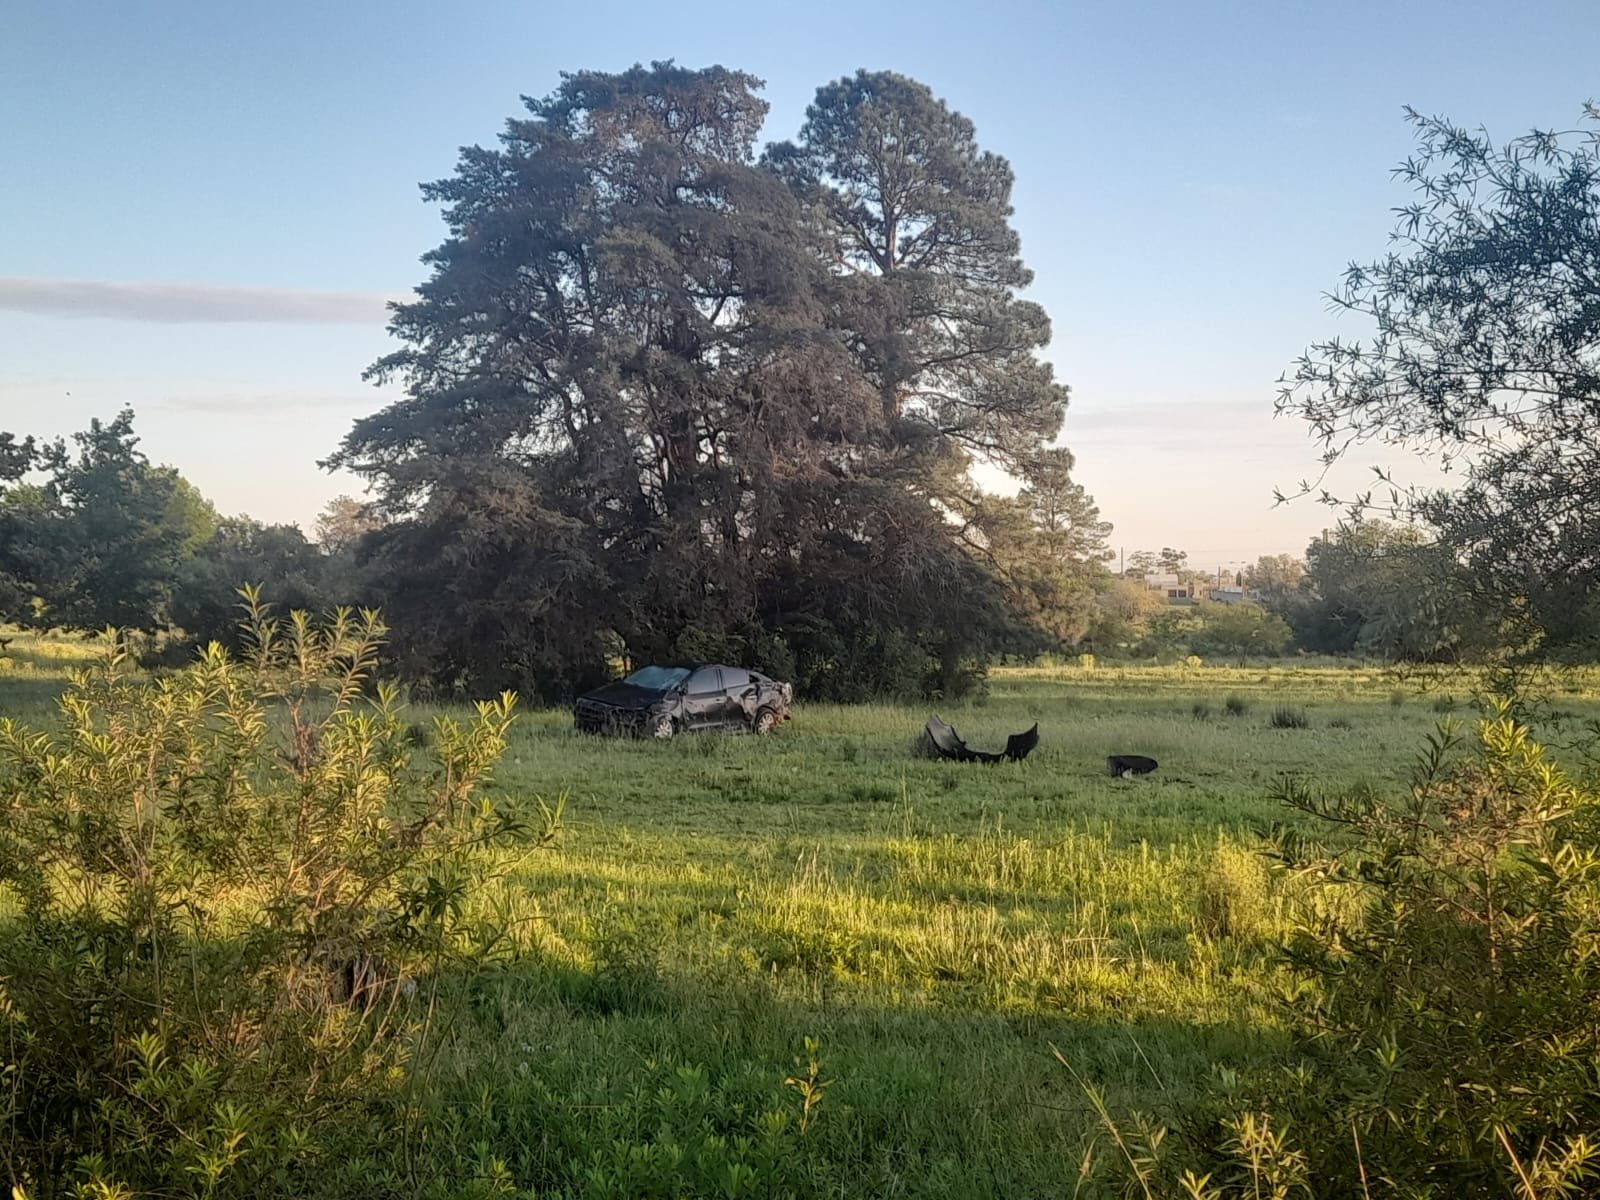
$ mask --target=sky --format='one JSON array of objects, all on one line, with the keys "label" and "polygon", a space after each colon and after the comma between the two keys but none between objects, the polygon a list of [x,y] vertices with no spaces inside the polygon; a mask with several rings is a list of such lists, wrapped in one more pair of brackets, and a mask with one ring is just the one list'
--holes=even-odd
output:
[{"label": "sky", "polygon": [[[1062,437],[1122,550],[1185,548],[1193,566],[1228,569],[1269,553],[1296,553],[1337,515],[1309,501],[1275,507],[1272,493],[1319,472],[1317,451],[1298,422],[1272,416],[1277,377],[1312,340],[1361,332],[1330,312],[1324,297],[1348,262],[1381,256],[1405,189],[1390,173],[1414,146],[1404,105],[1510,138],[1533,128],[1569,128],[1599,88],[1600,3],[1595,0],[1351,0],[1338,4],[1176,1],[715,3],[306,2],[242,5],[186,0],[8,0],[0,6],[0,431],[61,437],[132,406],[145,453],[178,469],[224,512],[310,526],[327,500],[363,484],[318,468],[356,420],[396,395],[362,381],[362,370],[390,348],[384,307],[426,277],[418,260],[445,232],[416,185],[450,174],[460,146],[492,143],[524,95],[547,95],[571,69],[619,70],[649,60],[736,67],[766,80],[768,141],[793,137],[816,87],[863,67],[908,73],[975,122],[981,146],[1007,156],[1016,174],[1014,221],[1055,335],[1047,355],[1073,394]],[[1426,466],[1360,447],[1329,479],[1348,492],[1381,463],[1422,484],[1435,481]]]}]

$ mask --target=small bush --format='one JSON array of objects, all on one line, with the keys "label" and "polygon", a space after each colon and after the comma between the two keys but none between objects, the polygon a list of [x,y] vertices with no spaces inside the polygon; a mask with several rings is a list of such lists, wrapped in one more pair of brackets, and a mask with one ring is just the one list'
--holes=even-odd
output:
[{"label": "small bush", "polygon": [[1274,917],[1267,868],[1262,855],[1232,844],[1223,844],[1218,847],[1201,878],[1198,891],[1196,925],[1206,936],[1245,939],[1261,936],[1272,928]]},{"label": "small bush", "polygon": [[[1086,1088],[1106,1130],[1123,1145],[1127,1193],[1232,1200],[1305,1195],[1554,1199],[1598,1194],[1600,1099],[1592,1074],[1600,1049],[1600,959],[1594,948],[1595,913],[1600,910],[1600,796],[1568,779],[1503,704],[1480,725],[1474,747],[1448,721],[1431,737],[1410,785],[1391,802],[1366,787],[1324,795],[1297,777],[1284,777],[1275,793],[1283,805],[1338,832],[1333,849],[1283,836],[1277,855],[1305,891],[1300,923],[1285,947],[1283,965],[1299,982],[1283,989],[1283,1015],[1300,1048],[1299,1061],[1247,1078],[1235,1077],[1184,1115],[1188,1129],[1209,1129],[1196,1156],[1135,1116],[1118,1126],[1096,1091]],[[1219,931],[1231,922],[1238,882],[1219,864],[1203,888],[1200,921]]]},{"label": "small bush", "polygon": [[0,719],[0,890],[18,911],[0,922],[0,1171],[25,1194],[244,1197],[311,1194],[338,1145],[386,1138],[416,1027],[406,1000],[417,976],[454,953],[469,898],[485,876],[467,858],[477,847],[535,842],[552,837],[557,814],[481,794],[513,718],[514,696],[481,705],[471,724],[437,720],[431,762],[417,763],[392,691],[366,696],[384,630],[376,614],[339,612],[322,626],[298,614],[278,623],[250,592],[243,661],[214,645],[188,668],[155,682],[135,675],[128,644],[111,630],[101,662],[76,674],[61,703],[61,731],[43,734]]},{"label": "small bush", "polygon": [[1199,720],[1209,720],[1214,712],[1209,703],[1202,701],[1197,701],[1192,705],[1191,712],[1194,719]]},{"label": "small bush", "polygon": [[1329,721],[1329,728],[1341,730],[1349,730],[1353,728],[1351,721],[1345,718],[1339,717]]},{"label": "small bush", "polygon": [[1230,717],[1243,717],[1249,710],[1249,703],[1242,697],[1236,694],[1227,697],[1224,703],[1225,710]]},{"label": "small bush", "polygon": [[1310,727],[1310,718],[1304,709],[1280,705],[1273,710],[1270,719],[1271,727],[1281,729],[1303,729]]},{"label": "small bush", "polygon": [[1438,714],[1450,714],[1457,710],[1458,703],[1455,697],[1449,694],[1445,694],[1436,698],[1432,705],[1432,711]]},{"label": "small bush", "polygon": [[1405,692],[1399,690],[1395,690],[1390,693],[1388,702],[1391,707],[1396,708],[1402,707],[1405,703],[1407,698]]}]

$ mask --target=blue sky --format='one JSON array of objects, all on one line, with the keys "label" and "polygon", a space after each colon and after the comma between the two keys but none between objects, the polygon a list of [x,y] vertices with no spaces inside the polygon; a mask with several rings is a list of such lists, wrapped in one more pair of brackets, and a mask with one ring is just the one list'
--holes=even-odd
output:
[{"label": "blue sky", "polygon": [[[918,77],[976,123],[981,144],[1010,158],[1025,259],[1057,332],[1049,355],[1074,392],[1064,437],[1122,548],[1186,547],[1196,565],[1217,566],[1303,546],[1330,514],[1306,502],[1274,510],[1271,490],[1315,472],[1315,451],[1297,425],[1271,417],[1275,378],[1309,340],[1346,329],[1321,299],[1347,261],[1380,255],[1403,191],[1389,173],[1413,145],[1402,105],[1486,127],[1498,138],[1575,122],[1583,101],[1600,95],[1600,5],[1591,0],[1346,3],[809,3],[367,3],[9,0],[0,22],[0,429],[57,436],[132,404],[147,454],[179,468],[225,511],[306,524],[330,497],[360,484],[317,469],[354,420],[385,401],[359,374],[388,347],[382,305],[423,278],[417,258],[443,235],[436,211],[420,203],[416,184],[449,174],[459,145],[492,141],[523,95],[550,92],[563,69],[620,69],[651,58],[739,67],[767,80],[769,139],[792,137],[815,87],[864,65]],[[1355,482],[1377,453],[1361,455],[1335,478]]]}]

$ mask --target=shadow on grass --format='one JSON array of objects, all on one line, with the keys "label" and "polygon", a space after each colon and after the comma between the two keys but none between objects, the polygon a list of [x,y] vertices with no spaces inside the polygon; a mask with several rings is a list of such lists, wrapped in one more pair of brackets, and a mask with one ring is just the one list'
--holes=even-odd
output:
[{"label": "shadow on grass", "polygon": [[[1193,1102],[1219,1089],[1219,1068],[1241,1071],[1283,1060],[1290,1048],[1282,1034],[1234,1019],[1207,1024],[1164,1013],[1121,1020],[1102,1014],[960,1011],[908,995],[904,1004],[858,1002],[811,978],[797,990],[779,974],[725,968],[687,979],[658,969],[633,974],[603,962],[593,971],[533,961],[488,970],[446,973],[436,980],[438,1023],[417,1056],[425,1108],[465,1146],[484,1146],[512,1166],[520,1187],[570,1187],[576,1169],[629,1145],[645,1156],[690,1142],[693,1126],[728,1141],[784,1127],[819,1195],[1034,1196],[1077,1194],[1086,1146],[1099,1136],[1098,1118],[1082,1084],[1095,1086],[1114,1112],[1144,1111],[1176,1120]],[[805,1136],[797,1136],[810,1038],[826,1087]]]},{"label": "shadow on grass", "polygon": [[5,698],[0,715],[33,722],[52,718],[59,712],[57,702],[67,689],[67,683],[63,678],[46,675],[35,676],[18,674],[6,674],[0,681],[0,694]]}]

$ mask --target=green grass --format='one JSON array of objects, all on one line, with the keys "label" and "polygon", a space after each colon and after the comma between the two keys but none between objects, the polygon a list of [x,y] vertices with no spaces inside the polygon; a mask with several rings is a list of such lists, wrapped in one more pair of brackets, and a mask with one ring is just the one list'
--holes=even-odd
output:
[{"label": "green grass", "polygon": [[[1470,716],[1473,680],[1459,675],[1426,692],[1373,668],[1001,669],[983,706],[806,705],[772,738],[699,736],[637,743],[576,736],[565,712],[531,712],[517,725],[493,786],[568,798],[562,847],[525,861],[475,914],[494,953],[483,969],[445,979],[417,1060],[418,1095],[441,1188],[502,1169],[516,1187],[554,1196],[654,1195],[641,1179],[716,1178],[735,1159],[756,1164],[800,1195],[969,1197],[1098,1195],[1105,1186],[1093,1110],[1054,1049],[1117,1107],[1169,1114],[1234,1071],[1284,1055],[1271,944],[1289,920],[1291,898],[1254,852],[1256,832],[1285,817],[1267,796],[1278,774],[1398,790],[1426,733],[1435,727],[1434,692],[1454,696],[1457,717]],[[0,712],[39,722],[79,647],[19,638],[0,674]],[[915,758],[912,743],[930,711],[939,711],[973,746],[996,747],[1037,720],[1042,744],[1023,764],[959,765]],[[802,1135],[800,1088],[807,1038],[816,1040],[827,1085]],[[1110,753],[1152,754],[1162,766],[1147,779],[1111,779],[1103,767]],[[1574,719],[1600,715],[1592,679],[1580,680],[1561,699]],[[1284,705],[1307,713],[1310,729],[1274,729],[1271,714]],[[724,1194],[778,1194],[740,1181],[733,1171]]]}]

